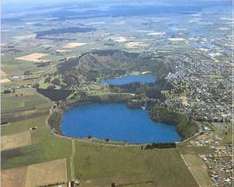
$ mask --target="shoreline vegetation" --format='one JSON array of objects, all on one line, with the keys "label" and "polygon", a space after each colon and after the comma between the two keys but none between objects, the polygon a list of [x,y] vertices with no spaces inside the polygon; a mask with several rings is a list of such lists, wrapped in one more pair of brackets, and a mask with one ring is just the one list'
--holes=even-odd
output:
[{"label": "shoreline vegetation", "polygon": [[[143,102],[139,101],[137,104],[131,105],[131,99],[136,100],[136,96],[131,95],[126,93],[124,98],[120,96],[124,94],[109,94],[111,95],[100,96],[96,96],[88,97],[82,101],[70,102],[62,102],[58,103],[51,108],[49,117],[48,118],[48,123],[53,133],[57,134],[57,135],[69,138],[73,138],[74,137],[68,137],[63,135],[60,129],[61,122],[62,116],[64,111],[71,107],[73,107],[85,104],[98,103],[124,103],[130,108],[141,108]],[[146,108],[152,120],[158,122],[164,122],[168,123],[172,125],[176,125],[176,129],[182,138],[182,142],[188,138],[189,138],[198,132],[198,126],[195,121],[191,120],[185,115],[180,113],[169,111],[168,109],[154,105],[155,106]],[[97,143],[112,144],[120,146],[121,145],[125,146],[126,145],[136,145],[134,144],[130,144],[125,142],[116,142],[109,139],[101,140],[90,136],[86,138],[75,138],[76,139],[85,141],[86,140],[93,143]],[[177,142],[172,142],[168,143],[162,143],[142,144],[135,144],[141,146],[145,146],[145,149],[159,148],[163,148],[176,147]]]}]

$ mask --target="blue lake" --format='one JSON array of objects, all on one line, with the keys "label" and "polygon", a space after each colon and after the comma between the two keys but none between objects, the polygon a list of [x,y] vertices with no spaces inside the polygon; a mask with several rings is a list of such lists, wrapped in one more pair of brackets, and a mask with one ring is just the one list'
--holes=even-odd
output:
[{"label": "blue lake", "polygon": [[117,78],[110,79],[102,81],[102,84],[113,85],[122,85],[132,83],[141,83],[145,84],[150,83],[154,83],[156,81],[155,77],[151,74],[142,74],[140,75],[132,75],[124,76]]},{"label": "blue lake", "polygon": [[114,103],[112,104],[90,104],[73,107],[65,111],[62,120],[61,125],[61,129],[62,133],[66,136],[84,138],[90,136],[95,137],[101,139],[105,139],[107,138],[114,141],[122,141],[130,143],[142,143],[165,142],[171,142],[180,141],[181,139],[180,135],[177,132],[175,126],[164,123],[155,122],[151,120],[149,115],[147,111],[140,109],[132,109],[128,108],[125,104]]}]

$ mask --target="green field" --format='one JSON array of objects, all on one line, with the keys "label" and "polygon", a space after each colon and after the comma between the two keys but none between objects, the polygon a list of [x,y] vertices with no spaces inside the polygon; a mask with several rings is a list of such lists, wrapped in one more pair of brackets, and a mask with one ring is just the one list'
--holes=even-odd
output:
[{"label": "green field", "polygon": [[127,183],[140,184],[140,186],[148,186],[143,182],[152,181],[152,186],[178,187],[197,186],[197,185],[181,158],[177,149],[169,149],[141,150],[140,147],[130,147],[108,146],[90,144],[77,142],[76,147],[77,153],[75,159],[76,176],[80,176],[82,181],[92,181],[93,186],[99,185],[100,186],[105,186],[113,181],[117,184],[123,184]]},{"label": "green field", "polygon": [[5,94],[1,95],[1,112],[2,114],[7,113],[20,111],[31,110],[37,110],[45,108],[49,108],[50,104],[50,103],[47,98],[37,93],[32,89],[21,89],[19,92],[18,89],[15,93],[9,94]]},{"label": "green field", "polygon": [[33,127],[37,127],[38,129],[45,128],[45,121],[47,117],[48,116],[39,116],[41,117],[32,118],[15,122],[12,122],[8,124],[10,125],[3,126],[1,129],[1,134],[4,135],[9,135],[21,132],[26,131]]},{"label": "green field", "polygon": [[208,170],[206,166],[202,160],[196,155],[192,154],[184,154],[183,157],[186,163],[190,169],[190,170],[192,174],[196,180],[197,181],[198,181],[200,186],[203,187],[212,187],[212,184],[210,178],[208,174]]}]

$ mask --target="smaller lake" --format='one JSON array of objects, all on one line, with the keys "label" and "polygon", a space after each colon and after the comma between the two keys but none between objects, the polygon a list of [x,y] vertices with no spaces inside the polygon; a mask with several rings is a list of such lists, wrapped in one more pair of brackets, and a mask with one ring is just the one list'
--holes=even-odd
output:
[{"label": "smaller lake", "polygon": [[132,109],[128,108],[125,104],[117,103],[113,103],[111,104],[89,104],[70,108],[69,110],[65,111],[62,119],[61,126],[61,131],[63,135],[72,137],[85,138],[89,136],[95,137],[101,139],[109,139],[115,141],[122,141],[130,143],[136,143],[171,142],[180,141],[181,137],[176,130],[176,126],[165,123],[157,122],[152,121],[147,111],[140,109]]},{"label": "smaller lake", "polygon": [[130,75],[119,77],[120,78],[109,79],[102,81],[102,84],[111,85],[117,85],[115,86],[121,85],[133,83],[143,83],[141,84],[153,83],[157,80],[156,79],[152,74],[142,74],[138,75]]}]

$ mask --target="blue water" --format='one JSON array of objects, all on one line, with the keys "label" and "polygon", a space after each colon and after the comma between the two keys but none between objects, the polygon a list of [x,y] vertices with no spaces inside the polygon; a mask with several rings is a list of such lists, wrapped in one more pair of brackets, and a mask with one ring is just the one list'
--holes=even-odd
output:
[{"label": "blue water", "polygon": [[117,78],[105,80],[101,82],[104,84],[113,85],[122,85],[132,83],[141,83],[145,84],[150,83],[154,83],[156,79],[155,78],[153,75],[149,74],[143,74],[139,75],[130,75]]},{"label": "blue water", "polygon": [[164,123],[157,123],[151,120],[147,111],[140,109],[132,109],[128,108],[125,104],[114,103],[112,104],[90,104],[74,107],[64,112],[61,127],[62,134],[67,136],[74,137],[84,138],[90,136],[95,137],[100,139],[104,139],[108,138],[114,141],[122,141],[130,143],[142,143],[165,142],[169,142],[180,141],[181,138],[177,132],[175,126]]}]

